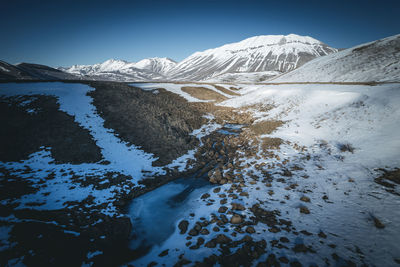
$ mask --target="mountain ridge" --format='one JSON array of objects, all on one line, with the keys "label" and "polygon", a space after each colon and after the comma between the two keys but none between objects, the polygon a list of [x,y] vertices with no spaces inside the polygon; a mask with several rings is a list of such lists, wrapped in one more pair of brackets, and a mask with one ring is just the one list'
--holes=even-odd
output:
[{"label": "mountain ridge", "polygon": [[271,82],[363,82],[400,82],[400,34],[392,36],[352,47],[324,57],[318,58],[305,64],[299,68],[272,79]]},{"label": "mountain ridge", "polygon": [[77,79],[77,77],[73,75],[51,67],[45,65],[28,63],[20,63],[13,65],[6,62],[0,60],[0,80],[63,80],[61,79],[68,80]]},{"label": "mountain ridge", "polygon": [[101,63],[90,65],[74,65],[68,68],[58,68],[64,71],[85,78],[120,80],[128,81],[159,80],[189,80],[198,81],[207,80],[228,73],[233,73],[262,72],[269,71],[279,73],[283,73],[293,69],[317,57],[318,57],[339,51],[312,37],[293,34],[287,35],[266,35],[254,36],[235,43],[231,43],[218,47],[196,52],[191,55],[180,62],[176,62],[168,58],[150,58],[141,60],[137,62],[130,62],[122,60],[111,59]]},{"label": "mountain ridge", "polygon": [[287,35],[265,35],[250,37],[239,42],[227,44],[219,47],[210,49],[200,52],[196,52],[177,64],[167,75],[173,79],[180,80],[206,80],[225,73],[273,71],[287,72],[317,57],[337,52],[337,49],[330,47],[322,42],[308,36],[302,36],[293,34]]}]

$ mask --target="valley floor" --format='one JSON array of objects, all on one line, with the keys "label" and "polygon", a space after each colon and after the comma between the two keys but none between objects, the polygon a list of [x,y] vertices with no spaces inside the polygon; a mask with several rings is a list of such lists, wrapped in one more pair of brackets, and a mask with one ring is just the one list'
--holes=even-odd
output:
[{"label": "valley floor", "polygon": [[400,209],[400,138],[400,84],[258,84],[138,83],[128,84],[109,82],[65,83],[51,82],[47,83],[0,83],[1,128],[0,133],[0,265],[8,266],[92,266],[194,266],[395,266],[400,264]]}]

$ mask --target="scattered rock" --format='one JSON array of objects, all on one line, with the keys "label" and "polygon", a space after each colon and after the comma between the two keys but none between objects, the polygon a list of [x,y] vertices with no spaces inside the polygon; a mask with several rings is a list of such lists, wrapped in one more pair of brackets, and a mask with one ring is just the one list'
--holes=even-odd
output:
[{"label": "scattered rock", "polygon": [[238,195],[248,197],[249,196],[248,192],[242,192]]},{"label": "scattered rock", "polygon": [[287,243],[289,242],[289,239],[286,237],[282,237],[278,240],[280,240],[280,242]]},{"label": "scattered rock", "polygon": [[206,199],[210,197],[210,194],[208,193],[206,193],[202,195],[201,198],[202,199]]},{"label": "scattered rock", "polygon": [[224,213],[229,209],[225,206],[221,206],[218,210],[219,213]]},{"label": "scattered rock", "polygon": [[215,239],[215,242],[219,244],[226,244],[232,242],[232,239],[223,234],[219,234]]},{"label": "scattered rock", "polygon": [[305,246],[307,245],[301,244],[296,244],[295,247],[294,247],[291,249],[297,253],[305,253],[310,252],[315,253],[315,251],[310,247]]},{"label": "scattered rock", "polygon": [[197,239],[197,245],[200,246],[203,244],[204,244],[205,240],[204,238],[200,237]]},{"label": "scattered rock", "polygon": [[236,214],[234,214],[231,218],[230,222],[233,224],[238,224],[242,223],[243,219],[240,215]]},{"label": "scattered rock", "polygon": [[232,209],[233,210],[238,210],[242,211],[246,209],[245,208],[242,204],[238,203],[231,203]]},{"label": "scattered rock", "polygon": [[306,202],[310,202],[310,198],[306,196],[302,196],[300,199],[301,201]]},{"label": "scattered rock", "polygon": [[319,237],[323,238],[327,238],[327,235],[322,231],[321,230],[318,234]]},{"label": "scattered rock", "polygon": [[250,226],[248,226],[245,231],[250,234],[252,234],[256,232],[254,228]]},{"label": "scattered rock", "polygon": [[204,235],[208,235],[209,233],[209,231],[205,228],[203,228],[200,232],[200,234]]},{"label": "scattered rock", "polygon": [[180,234],[185,234],[187,230],[189,223],[187,220],[182,220],[178,225],[179,230],[180,228]]},{"label": "scattered rock", "polygon": [[372,216],[372,218],[374,222],[374,224],[376,228],[381,229],[385,228],[385,226],[377,217],[373,216]]},{"label": "scattered rock", "polygon": [[213,189],[214,194],[215,193],[219,193],[221,189],[220,187],[217,187]]},{"label": "scattered rock", "polygon": [[211,240],[207,242],[204,246],[208,248],[215,248],[216,246],[216,242],[213,240]]},{"label": "scattered rock", "polygon": [[278,258],[280,262],[285,263],[285,264],[289,263],[289,260],[284,256]]},{"label": "scattered rock", "polygon": [[167,249],[163,251],[157,256],[161,257],[165,257],[164,256],[168,255],[169,249]]},{"label": "scattered rock", "polygon": [[310,212],[308,208],[303,206],[301,207],[300,208],[300,213],[306,214],[310,214]]},{"label": "scattered rock", "polygon": [[191,236],[197,236],[199,234],[197,230],[193,228],[189,231],[188,235],[189,234]]}]

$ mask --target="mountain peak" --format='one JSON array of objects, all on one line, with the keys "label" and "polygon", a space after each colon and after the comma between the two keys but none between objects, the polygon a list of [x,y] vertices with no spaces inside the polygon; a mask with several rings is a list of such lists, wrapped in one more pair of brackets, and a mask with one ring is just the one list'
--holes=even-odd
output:
[{"label": "mountain peak", "polygon": [[314,58],[337,52],[337,49],[331,47],[309,36],[302,36],[293,34],[287,35],[266,35],[254,36],[235,43],[228,44],[215,48],[195,53],[177,64],[168,74],[176,79],[193,80],[206,80],[225,73],[250,72],[275,71],[286,72],[294,69]]},{"label": "mountain peak", "polygon": [[153,57],[155,58],[150,58],[144,59],[134,64],[135,67],[139,69],[143,69],[151,71],[162,74],[164,74],[174,67],[177,63],[174,61],[168,58],[163,57],[165,58]]},{"label": "mountain peak", "polygon": [[263,35],[251,37],[239,42],[244,44],[253,43],[264,45],[271,44],[280,44],[284,39],[286,43],[295,42],[314,44],[320,44],[321,42],[311,37],[307,36],[303,36],[295,34],[290,34],[286,35]]}]

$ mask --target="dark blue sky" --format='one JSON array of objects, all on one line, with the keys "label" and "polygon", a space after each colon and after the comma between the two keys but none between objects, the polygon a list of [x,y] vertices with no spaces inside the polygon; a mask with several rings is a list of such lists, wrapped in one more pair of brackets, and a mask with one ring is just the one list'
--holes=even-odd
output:
[{"label": "dark blue sky", "polygon": [[11,63],[28,62],[57,66],[67,66],[75,64],[94,64],[113,58],[134,61],[149,57],[168,57],[179,61],[196,51],[204,50],[257,35],[296,33],[302,35],[308,35],[337,48],[349,47],[362,43],[400,33],[400,1],[357,1],[321,1],[264,1],[252,0],[242,1],[190,0],[182,1],[166,0],[120,1],[116,0],[102,1],[24,1],[14,0],[2,2],[0,8],[1,39],[0,44],[0,59]]}]

